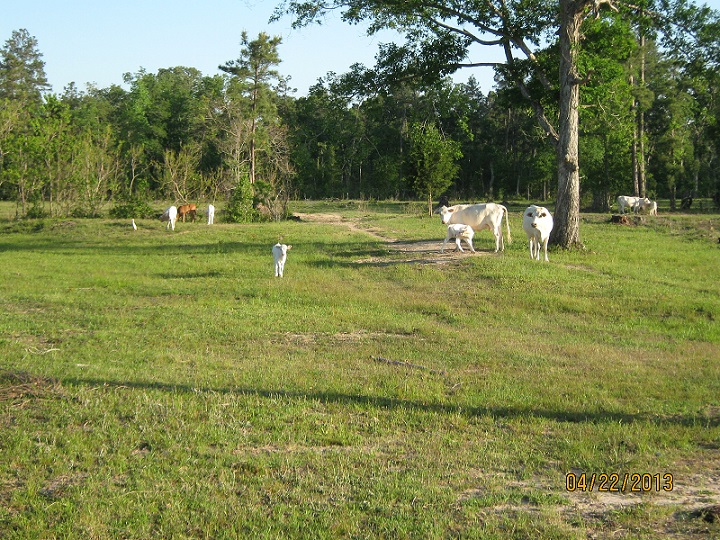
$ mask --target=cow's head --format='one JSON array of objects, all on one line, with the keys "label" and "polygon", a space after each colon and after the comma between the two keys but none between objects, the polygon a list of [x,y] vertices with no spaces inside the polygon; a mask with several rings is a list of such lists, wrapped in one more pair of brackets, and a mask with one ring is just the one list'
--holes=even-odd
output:
[{"label": "cow's head", "polygon": [[449,221],[451,216],[454,211],[454,208],[449,208],[445,206],[443,206],[439,209],[440,217],[441,215],[441,220],[443,224],[448,224]]},{"label": "cow's head", "polygon": [[547,216],[547,211],[544,207],[540,207],[535,205],[532,205],[527,208],[525,212],[525,216],[524,221],[531,222],[533,227],[536,227],[536,223],[541,220]]}]

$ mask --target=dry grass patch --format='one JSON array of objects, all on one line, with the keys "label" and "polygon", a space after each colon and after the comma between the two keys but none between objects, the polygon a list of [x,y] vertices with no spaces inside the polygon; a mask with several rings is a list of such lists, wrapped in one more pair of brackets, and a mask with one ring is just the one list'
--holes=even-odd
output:
[{"label": "dry grass patch", "polygon": [[0,402],[28,403],[31,400],[41,399],[51,397],[64,396],[65,393],[59,381],[53,378],[34,375],[25,372],[7,371],[5,372],[0,372]]}]

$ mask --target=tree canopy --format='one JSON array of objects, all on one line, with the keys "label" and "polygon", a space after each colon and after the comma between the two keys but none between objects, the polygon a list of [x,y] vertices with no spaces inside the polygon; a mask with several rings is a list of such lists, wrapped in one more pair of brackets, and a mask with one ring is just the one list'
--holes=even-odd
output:
[{"label": "tree canopy", "polygon": [[[428,80],[452,73],[459,68],[486,65],[471,60],[472,46],[500,46],[505,54],[505,63],[497,68],[503,78],[517,87],[532,109],[538,122],[557,154],[558,182],[556,216],[552,240],[567,248],[580,244],[579,225],[580,193],[579,136],[580,88],[590,80],[593,71],[580,72],[579,54],[585,41],[581,29],[587,22],[605,16],[636,19],[662,33],[667,44],[677,51],[689,42],[688,35],[700,50],[714,52],[717,48],[717,18],[706,8],[698,8],[681,0],[641,6],[620,0],[522,0],[509,3],[502,0],[477,1],[453,0],[439,3],[433,0],[406,1],[402,0],[290,0],[277,9],[276,18],[287,12],[294,17],[296,27],[320,20],[328,11],[339,11],[346,22],[370,21],[369,34],[390,26],[407,36],[404,45],[386,45],[379,56],[374,78],[392,83],[399,80]],[[549,107],[543,103],[543,95],[548,92],[556,93],[555,106]],[[548,62],[542,61],[547,46],[557,46],[555,56]],[[540,84],[534,89],[531,81],[536,81]]]},{"label": "tree canopy", "polygon": [[[576,157],[559,151],[562,113],[562,82],[558,76],[562,47],[557,36],[539,28],[539,15],[533,11],[520,18],[519,1],[508,21],[529,33],[523,38],[534,47],[531,57],[497,66],[497,87],[486,96],[474,78],[459,84],[444,75],[462,63],[461,51],[449,47],[441,55],[422,57],[408,52],[433,43],[434,36],[425,19],[388,11],[377,21],[413,24],[419,41],[382,49],[376,67],[355,66],[348,74],[328,73],[302,97],[289,96],[279,69],[278,40],[262,32],[255,40],[244,34],[238,59],[222,64],[218,74],[206,75],[191,67],[177,66],[123,75],[123,86],[77,88],[73,83],[59,95],[48,94],[38,43],[24,30],[14,32],[0,58],[0,197],[17,201],[18,217],[48,215],[97,216],[110,209],[116,213],[149,212],[141,203],[156,197],[181,202],[227,200],[228,219],[282,219],[290,198],[420,198],[430,202],[442,194],[459,201],[485,201],[518,198],[542,201],[572,220],[582,207],[606,211],[614,197],[643,189],[648,196],[680,199],[686,196],[715,196],[720,190],[717,172],[720,106],[717,64],[716,15],[698,8],[687,11],[702,47],[684,55],[688,40],[682,31],[665,38],[644,19],[660,16],[648,7],[640,19],[604,7],[597,18],[590,6],[582,13],[581,46],[573,50],[575,79],[566,87],[577,93]],[[510,50],[519,54],[522,40],[515,37]],[[707,12],[706,27],[692,16]],[[643,183],[633,180],[641,162]],[[546,25],[558,24],[548,11]],[[389,62],[390,55],[401,55],[397,64]],[[363,11],[348,11],[358,20]]]}]

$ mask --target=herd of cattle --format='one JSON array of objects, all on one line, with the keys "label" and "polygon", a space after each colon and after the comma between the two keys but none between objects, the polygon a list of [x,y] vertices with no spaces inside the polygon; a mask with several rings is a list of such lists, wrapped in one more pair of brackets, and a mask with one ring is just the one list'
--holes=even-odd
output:
[{"label": "herd of cattle", "polygon": [[644,212],[657,216],[657,203],[647,198],[634,197],[628,196],[619,196],[617,199],[618,209],[621,214],[624,214],[627,207],[632,208],[635,213]]},{"label": "herd of cattle", "polygon": [[[512,241],[509,225],[507,208],[500,204],[490,203],[466,205],[442,206],[435,212],[440,214],[442,223],[448,225],[447,234],[441,249],[441,253],[448,241],[454,238],[458,249],[462,250],[460,243],[461,239],[466,241],[472,252],[475,251],[472,242],[475,232],[485,229],[490,229],[495,238],[495,252],[504,251],[504,241],[502,231],[502,222],[504,216],[507,230],[508,243]],[[535,205],[530,205],[523,214],[523,227],[528,239],[531,259],[540,260],[541,245],[544,249],[545,262],[549,260],[547,254],[547,246],[554,223],[552,215],[546,208]]]},{"label": "herd of cattle", "polygon": [[[507,207],[496,203],[482,203],[480,204],[460,204],[452,206],[441,206],[434,212],[440,215],[442,223],[447,226],[447,234],[441,248],[442,254],[447,243],[454,239],[457,248],[462,252],[461,240],[465,242],[474,254],[473,238],[476,232],[489,228],[495,237],[495,252],[504,251],[504,241],[502,229],[503,218],[505,219],[508,243],[512,242],[510,231]],[[553,217],[546,207],[531,205],[524,211],[522,226],[527,236],[531,260],[541,260],[541,247],[544,252],[544,260],[549,261],[547,251],[548,241],[554,225]],[[621,214],[625,213],[626,208],[632,208],[635,213],[646,212],[652,215],[657,215],[657,203],[647,198],[621,196],[617,198],[618,209]],[[175,223],[180,218],[184,223],[186,216],[195,221],[197,210],[195,203],[178,207],[170,206],[162,215],[160,220],[169,222],[166,228],[175,230]],[[275,277],[283,277],[287,253],[293,246],[277,243],[272,248],[275,265]],[[211,203],[207,210],[208,225],[212,225],[214,221],[215,207]]]},{"label": "herd of cattle", "polygon": [[[508,243],[511,239],[506,206],[494,203],[483,204],[442,206],[435,212],[440,214],[443,225],[448,225],[447,234],[440,251],[443,252],[447,242],[454,239],[458,250],[462,251],[461,240],[464,240],[472,252],[475,252],[472,242],[475,232],[485,229],[491,229],[496,241],[495,252],[504,251],[504,244],[502,230],[502,221],[504,216],[506,222]],[[531,205],[524,211],[522,224],[528,240],[531,259],[540,260],[540,249],[544,250],[544,260],[549,261],[547,253],[547,246],[554,223],[552,215],[547,208],[535,205]],[[635,213],[645,212],[657,216],[657,203],[647,198],[624,196],[617,197],[618,210],[621,214],[625,213],[626,208],[632,208]]]},{"label": "herd of cattle", "polygon": [[[195,204],[187,204],[179,207],[173,206],[168,207],[160,218],[160,222],[168,222],[166,229],[170,229],[175,230],[175,225],[178,219],[182,219],[184,223],[186,220],[186,216],[190,218],[193,223],[196,219],[197,207]],[[215,206],[209,203],[207,213],[208,221],[208,225],[212,225],[214,222]]]}]

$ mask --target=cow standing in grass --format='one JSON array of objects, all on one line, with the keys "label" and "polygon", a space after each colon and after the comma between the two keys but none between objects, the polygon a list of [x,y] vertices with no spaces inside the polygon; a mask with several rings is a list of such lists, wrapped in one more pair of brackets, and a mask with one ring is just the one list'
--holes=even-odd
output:
[{"label": "cow standing in grass", "polygon": [[470,226],[476,233],[484,229],[490,229],[495,237],[496,241],[495,252],[504,251],[504,243],[502,231],[502,220],[504,215],[507,228],[508,243],[512,242],[510,232],[507,208],[499,204],[493,203],[487,203],[485,204],[461,205],[455,205],[450,207],[442,206],[438,211],[441,216],[442,223],[446,225],[451,224],[462,224]]},{"label": "cow standing in grass", "polygon": [[644,198],[639,200],[634,207],[635,213],[647,213],[651,215],[657,216],[657,202],[649,200],[648,198]]},{"label": "cow standing in grass", "polygon": [[192,222],[194,222],[196,217],[196,213],[197,209],[195,204],[189,204],[180,206],[177,210],[178,216],[184,223],[186,215],[190,215]]},{"label": "cow standing in grass", "polygon": [[287,252],[292,248],[292,245],[287,245],[278,243],[272,247],[272,252],[274,257],[275,267],[275,277],[283,277],[284,272],[284,268],[287,256]]},{"label": "cow standing in grass", "polygon": [[475,252],[472,241],[474,234],[472,227],[462,224],[452,224],[448,226],[447,236],[444,241],[440,252],[443,253],[446,245],[449,240],[454,239],[457,247],[462,253],[464,251],[461,246],[461,240],[465,240],[472,252]]},{"label": "cow standing in grass", "polygon": [[540,249],[542,244],[544,250],[545,261],[549,261],[547,253],[547,248],[549,237],[554,225],[553,218],[549,211],[543,207],[532,205],[525,210],[523,217],[523,227],[528,237],[531,259],[540,260]]},{"label": "cow standing in grass", "polygon": [[623,196],[617,196],[618,211],[620,214],[624,214],[627,207],[633,209],[640,199],[639,197]]},{"label": "cow standing in grass", "polygon": [[170,206],[162,215],[160,219],[161,222],[168,222],[166,229],[170,228],[174,231],[177,218],[177,208],[174,206]]}]

